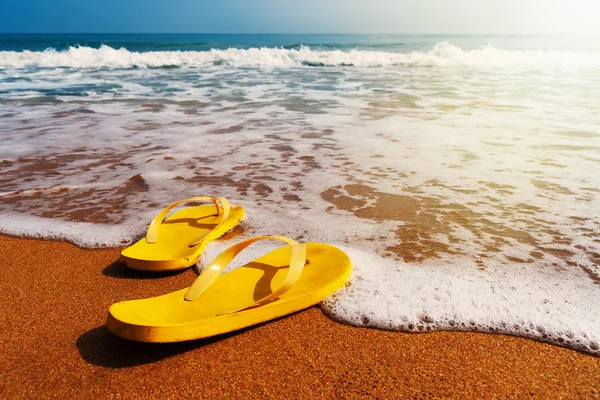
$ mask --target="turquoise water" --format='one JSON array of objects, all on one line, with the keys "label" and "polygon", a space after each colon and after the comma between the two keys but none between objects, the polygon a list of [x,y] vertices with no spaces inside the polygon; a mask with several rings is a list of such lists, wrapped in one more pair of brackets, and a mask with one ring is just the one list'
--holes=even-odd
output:
[{"label": "turquoise water", "polygon": [[204,51],[215,49],[265,47],[278,47],[286,49],[298,49],[302,46],[308,46],[312,48],[329,50],[334,49],[346,50],[357,49],[396,52],[406,52],[431,49],[437,42],[448,41],[464,49],[472,49],[487,45],[511,49],[527,50],[546,49],[591,51],[600,49],[599,36],[564,35],[334,35],[312,34],[174,34],[0,34],[0,50],[11,51],[42,51],[49,48],[64,50],[72,46],[83,46],[95,48],[105,45],[115,48],[123,47],[131,51],[145,52],[150,51]]},{"label": "turquoise water", "polygon": [[[570,36],[316,35],[0,35],[0,232],[16,235],[63,239],[85,247],[120,246],[140,236],[157,209],[176,200],[197,195],[224,195],[247,210],[244,235],[283,234],[300,240],[321,241],[343,247],[356,266],[351,285],[322,305],[333,317],[351,324],[409,331],[445,329],[497,332],[530,337],[600,355],[600,173],[600,42],[596,37]],[[232,243],[221,240],[207,248],[207,258]]]}]

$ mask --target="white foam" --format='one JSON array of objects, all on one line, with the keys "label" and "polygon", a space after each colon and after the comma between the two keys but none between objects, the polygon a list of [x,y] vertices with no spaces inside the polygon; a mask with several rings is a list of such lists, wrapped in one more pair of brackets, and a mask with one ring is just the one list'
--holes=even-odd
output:
[{"label": "white foam", "polygon": [[[348,226],[347,216],[329,216],[320,214],[317,222],[307,213],[268,212],[266,216],[264,210],[249,208],[249,215],[263,214],[262,218],[249,218],[245,223],[245,238],[276,232],[295,238],[306,236],[306,232],[311,232],[310,241],[324,242],[336,245],[350,256],[354,268],[349,287],[341,289],[322,304],[322,308],[331,316],[348,324],[394,330],[420,332],[439,330],[465,330],[516,335],[570,347],[600,356],[600,317],[594,310],[600,299],[600,292],[595,283],[587,278],[582,270],[573,270],[568,273],[547,265],[540,272],[540,265],[506,265],[501,259],[488,263],[483,271],[469,257],[455,258],[451,262],[436,260],[414,264],[374,255],[375,246],[363,246],[363,250],[340,242],[340,229],[348,238],[364,236]],[[236,258],[226,271],[239,267],[282,245],[276,241],[256,242]],[[199,262],[200,272],[213,258],[242,238],[228,241],[222,240],[208,245]],[[382,227],[375,223],[367,234],[376,234]],[[281,224],[285,220],[295,221],[293,225]],[[329,226],[327,231],[320,226]]]},{"label": "white foam", "polygon": [[206,51],[170,51],[132,52],[124,48],[116,49],[104,45],[97,49],[83,46],[61,51],[50,49],[40,52],[24,51],[20,52],[8,51],[0,52],[0,68],[51,67],[86,68],[152,68],[169,66],[186,67],[201,67],[214,64],[241,67],[287,67],[310,66],[345,66],[368,67],[395,66],[467,66],[495,68],[517,66],[529,68],[557,68],[573,66],[595,67],[600,66],[600,54],[595,52],[590,53],[549,50],[511,50],[496,48],[490,45],[472,50],[464,50],[447,42],[439,42],[429,51],[414,51],[410,53],[395,53],[365,50],[329,50],[313,50],[305,46],[299,49],[263,48],[214,50]]},{"label": "white foam", "polygon": [[11,214],[0,214],[0,232],[10,236],[65,241],[83,248],[108,248],[129,245],[142,235],[147,224],[144,218],[125,224],[111,225],[64,221],[57,219],[42,218],[24,214],[13,213]]},{"label": "white foam", "polygon": [[323,307],[327,313],[348,323],[402,331],[469,330],[516,335],[567,346],[600,356],[600,319],[594,308],[600,299],[600,294],[595,284],[586,277],[583,271],[566,274],[551,268],[540,274],[538,265],[508,267],[500,262],[481,271],[467,258],[448,264],[444,262],[428,262],[417,265],[377,258],[366,252],[350,248],[346,248],[357,270],[350,287],[344,288],[324,302]]},{"label": "white foam", "polygon": [[[65,69],[34,70],[35,80],[9,83],[0,121],[0,158],[3,182],[0,192],[0,231],[14,235],[61,239],[86,247],[117,246],[141,236],[152,216],[163,204],[194,195],[225,195],[248,211],[244,238],[260,234],[283,234],[299,240],[328,242],[347,250],[355,265],[352,285],[325,303],[324,308],[340,321],[389,329],[456,329],[494,331],[532,337],[598,354],[600,324],[594,312],[600,290],[593,277],[598,276],[600,187],[599,82],[596,70],[575,71],[553,67],[596,65],[592,54],[504,51],[492,48],[465,51],[441,44],[429,52],[405,54],[268,49],[162,54],[135,53],[107,48],[54,52],[2,54],[0,61],[7,68],[60,65],[75,68],[114,67],[100,72]],[[320,61],[332,64],[377,65],[405,60],[414,65],[487,66],[479,70],[456,68],[296,68],[305,61]],[[114,225],[88,224],[36,218],[65,211],[65,203],[80,213],[112,217]],[[373,205],[380,196],[406,196],[378,206],[392,220],[381,222],[352,212]],[[320,195],[333,187],[356,204],[352,210],[340,210]],[[124,195],[116,192],[138,173],[145,186]],[[505,63],[549,69],[533,73],[496,68]],[[135,65],[158,66],[175,61],[185,68],[121,70]],[[372,194],[349,193],[344,186],[359,182],[371,188]],[[412,256],[412,263],[384,255],[394,246],[407,246],[397,253]],[[232,243],[220,241],[208,248],[203,262]],[[294,66],[265,71],[234,66]],[[252,259],[267,248],[259,246],[246,255]],[[103,203],[117,198],[112,211],[103,208]],[[55,103],[33,97],[49,93]],[[422,253],[438,249],[437,258]],[[401,235],[412,231],[419,240]],[[393,203],[408,203],[397,211]]]}]

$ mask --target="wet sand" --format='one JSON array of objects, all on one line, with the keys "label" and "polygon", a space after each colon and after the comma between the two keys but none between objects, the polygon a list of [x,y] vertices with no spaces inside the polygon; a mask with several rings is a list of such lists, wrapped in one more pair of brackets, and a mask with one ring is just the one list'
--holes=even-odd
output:
[{"label": "wet sand", "polygon": [[179,289],[190,283],[195,275],[193,270],[158,276],[129,271],[117,262],[119,249],[83,250],[67,243],[0,237],[0,398],[176,398],[183,397],[206,398],[386,398],[475,397],[600,398],[600,359],[570,350],[521,338],[477,333],[444,332],[409,334],[346,326],[330,319],[316,307],[276,321],[217,338],[184,343],[152,345],[128,342],[112,335],[104,326],[107,309],[113,302],[156,295]]}]

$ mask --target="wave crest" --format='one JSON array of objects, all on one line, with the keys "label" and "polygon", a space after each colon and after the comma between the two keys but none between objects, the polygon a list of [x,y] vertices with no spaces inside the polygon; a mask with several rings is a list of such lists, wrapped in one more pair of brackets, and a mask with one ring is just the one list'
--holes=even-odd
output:
[{"label": "wave crest", "polygon": [[271,48],[260,48],[199,51],[165,51],[133,52],[123,48],[117,49],[104,45],[99,48],[83,47],[72,47],[61,52],[51,48],[41,52],[34,52],[26,50],[21,52],[7,51],[0,52],[0,68],[62,67],[73,68],[150,68],[173,67],[198,67],[216,65],[222,65],[234,67],[281,67],[326,66],[380,67],[393,66],[439,66],[495,68],[501,67],[554,68],[600,66],[600,53],[582,53],[551,50],[509,50],[497,48],[490,45],[478,49],[466,50],[446,42],[439,42],[429,51],[414,51],[410,53],[396,53],[368,50],[313,50],[302,45],[299,49]]}]

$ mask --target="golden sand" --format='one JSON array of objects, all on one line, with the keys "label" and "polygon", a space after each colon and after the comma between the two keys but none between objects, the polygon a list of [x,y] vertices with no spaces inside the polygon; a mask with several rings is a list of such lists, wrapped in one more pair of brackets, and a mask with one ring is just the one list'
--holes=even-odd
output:
[{"label": "golden sand", "polygon": [[491,334],[447,332],[409,334],[346,326],[328,318],[316,307],[270,323],[212,339],[172,344],[144,344],[128,342],[112,335],[103,325],[108,308],[114,302],[166,293],[187,286],[196,275],[191,269],[175,274],[145,274],[127,270],[117,262],[119,250],[83,250],[66,243],[0,237],[0,398],[181,398],[376,398],[465,398],[482,397],[589,398],[600,397],[600,359],[562,348],[525,339]]}]

